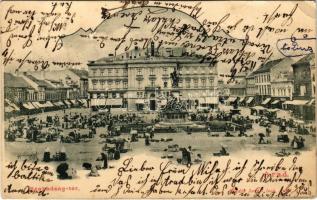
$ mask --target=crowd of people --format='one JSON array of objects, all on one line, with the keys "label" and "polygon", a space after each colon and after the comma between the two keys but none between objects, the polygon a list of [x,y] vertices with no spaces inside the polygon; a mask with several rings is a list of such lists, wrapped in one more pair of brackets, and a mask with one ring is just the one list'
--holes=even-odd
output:
[{"label": "crowd of people", "polygon": [[[131,129],[131,127],[139,126],[146,131],[143,134],[144,142],[144,146],[150,146],[154,138],[155,129],[153,125],[149,128],[141,127],[147,122],[134,113],[117,114],[117,115],[108,112],[98,113],[92,113],[66,112],[65,110],[59,114],[47,114],[45,118],[27,116],[23,119],[9,121],[8,126],[5,131],[5,137],[6,141],[11,142],[21,140],[28,142],[42,143],[46,142],[69,143],[77,143],[89,141],[96,137],[105,138],[104,144],[100,146],[100,154],[96,155],[95,161],[101,161],[102,165],[96,165],[87,161],[82,165],[84,169],[90,170],[89,176],[99,176],[98,170],[109,168],[109,160],[119,160],[122,154],[131,150],[131,142],[138,142],[140,137],[139,132]],[[199,121],[206,125],[206,132],[214,132],[213,126],[207,122],[221,121],[220,126],[225,126],[224,129],[218,129],[224,132],[226,137],[234,137],[233,132],[239,131],[238,136],[248,136],[248,129],[252,129],[253,124],[260,124],[264,121],[270,121],[265,124],[265,134],[259,133],[259,140],[258,144],[270,144],[269,139],[272,135],[271,125],[274,124],[279,127],[279,132],[284,134],[292,128],[296,128],[296,133],[303,135],[312,133],[316,130],[311,127],[310,129],[298,124],[293,123],[291,120],[272,118],[269,120],[262,115],[254,120],[249,117],[224,111],[209,113],[191,113],[190,120],[195,122]],[[67,179],[73,176],[66,173],[69,168],[66,162],[69,158],[62,143],[62,149],[57,152],[51,152],[49,148],[45,148],[42,159],[43,162],[62,161],[57,170],[61,179]],[[182,164],[190,164],[194,162],[201,162],[202,158],[202,154],[193,155],[193,151],[191,146],[184,148],[177,148],[181,156],[178,162]],[[305,140],[302,136],[294,137],[290,143],[290,147],[294,149],[301,149],[305,147]],[[131,125],[128,138],[121,138],[119,137],[123,131],[123,127],[127,127]],[[217,156],[224,156],[229,155],[228,149],[222,146],[219,152],[213,154]],[[161,120],[158,118],[150,120],[151,125],[156,123]],[[97,134],[97,128],[102,128],[102,133]],[[187,130],[189,134],[193,130]],[[71,174],[76,173],[72,170]]]}]

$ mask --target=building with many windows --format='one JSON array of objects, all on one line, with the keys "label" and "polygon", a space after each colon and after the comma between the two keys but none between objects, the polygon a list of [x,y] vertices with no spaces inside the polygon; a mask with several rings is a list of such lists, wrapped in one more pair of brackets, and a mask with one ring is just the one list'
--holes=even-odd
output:
[{"label": "building with many windows", "polygon": [[282,103],[286,101],[287,100],[292,100],[293,88],[293,71],[291,65],[294,62],[292,58],[286,57],[279,62],[270,69],[271,84],[271,88],[272,106],[275,107],[280,108],[282,107]]},{"label": "building with many windows", "polygon": [[293,110],[294,114],[307,120],[315,120],[315,98],[316,94],[315,77],[316,72],[315,61],[315,54],[310,54],[305,56],[298,61],[292,65],[294,78],[294,91],[293,96],[294,100],[289,102],[284,103],[287,108]]},{"label": "building with many windows", "polygon": [[255,87],[256,91],[256,99],[263,105],[268,105],[271,101],[271,75],[270,71],[273,66],[282,61],[282,59],[277,59],[279,60],[273,60],[268,62],[258,69],[253,72],[254,78]]},{"label": "building with many windows", "polygon": [[[89,92],[91,99],[91,106],[99,106],[104,105],[112,107],[119,107],[128,108],[128,110],[156,110],[166,102],[166,96],[173,95],[187,103],[188,108],[190,109],[201,104],[207,104],[214,108],[218,104],[217,79],[217,72],[215,64],[207,61],[202,62],[202,59],[194,55],[190,56],[183,48],[161,48],[158,50],[154,48],[154,43],[151,43],[151,47],[146,49],[139,49],[137,46],[132,50],[119,55],[113,55],[111,54],[107,57],[88,62],[88,68],[89,74],[88,78],[89,84]],[[174,73],[174,79],[171,78]]]}]

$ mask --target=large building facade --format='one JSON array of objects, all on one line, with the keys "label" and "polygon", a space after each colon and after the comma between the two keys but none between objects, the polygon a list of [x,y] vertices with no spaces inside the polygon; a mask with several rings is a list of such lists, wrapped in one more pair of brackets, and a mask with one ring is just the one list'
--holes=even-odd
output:
[{"label": "large building facade", "polygon": [[[217,77],[217,72],[215,64],[211,64],[208,62],[201,62],[202,60],[196,56],[189,56],[186,52],[184,48],[161,48],[158,50],[154,48],[153,42],[149,49],[142,50],[137,47],[130,51],[116,56],[110,54],[108,57],[89,62],[88,64],[89,78],[88,76],[89,86],[90,102],[91,106],[96,106],[105,105],[115,107],[127,108],[129,110],[158,110],[166,101],[167,96],[174,95],[186,103],[189,109],[196,107],[200,104],[208,104],[214,107],[218,104]],[[177,74],[177,85],[173,85],[172,73]]]}]

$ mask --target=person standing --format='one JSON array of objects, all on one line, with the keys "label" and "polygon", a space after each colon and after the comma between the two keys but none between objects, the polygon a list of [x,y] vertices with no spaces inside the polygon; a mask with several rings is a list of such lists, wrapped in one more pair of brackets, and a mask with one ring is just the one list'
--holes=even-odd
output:
[{"label": "person standing", "polygon": [[50,160],[50,152],[49,147],[46,147],[44,151],[43,160],[45,162],[49,162]]},{"label": "person standing", "polygon": [[60,154],[60,159],[58,160],[62,161],[66,161],[67,157],[65,148],[64,145],[61,149]]},{"label": "person standing", "polygon": [[103,169],[107,169],[108,167],[108,157],[107,153],[101,153],[101,159],[103,162]]}]

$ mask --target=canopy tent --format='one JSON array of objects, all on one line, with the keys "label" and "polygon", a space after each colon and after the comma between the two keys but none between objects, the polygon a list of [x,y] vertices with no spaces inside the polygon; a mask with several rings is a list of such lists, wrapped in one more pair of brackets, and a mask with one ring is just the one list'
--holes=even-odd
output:
[{"label": "canopy tent", "polygon": [[307,104],[307,105],[311,105],[315,104],[315,99],[311,99]]},{"label": "canopy tent", "polygon": [[38,108],[42,108],[41,105],[40,106],[38,102],[30,102],[34,107],[38,109]]},{"label": "canopy tent", "polygon": [[106,105],[117,106],[121,106],[122,104],[122,99],[120,98],[116,99],[106,99]]},{"label": "canopy tent", "polygon": [[56,102],[52,103],[56,106],[65,106],[65,104],[61,101]]},{"label": "canopy tent", "polygon": [[251,103],[254,99],[254,97],[249,97],[247,101],[246,102],[247,104]]},{"label": "canopy tent", "polygon": [[36,107],[34,107],[34,106],[31,102],[27,102],[22,104],[24,108],[28,109],[29,110],[36,109]]},{"label": "canopy tent", "polygon": [[271,104],[275,105],[276,104],[280,102],[280,100],[274,100]]},{"label": "canopy tent", "polygon": [[266,98],[262,103],[262,105],[265,105],[269,103],[271,99],[272,98]]},{"label": "canopy tent", "polygon": [[80,101],[83,105],[84,107],[88,107],[86,99],[78,99],[78,101]]},{"label": "canopy tent", "polygon": [[237,97],[230,97],[226,100],[229,102],[233,102],[236,101]]},{"label": "canopy tent", "polygon": [[10,112],[15,111],[15,109],[9,105],[4,107],[5,113],[9,113]]},{"label": "canopy tent", "polygon": [[241,97],[239,101],[241,103],[247,98],[245,97]]},{"label": "canopy tent", "polygon": [[14,109],[14,110],[19,111],[20,109],[16,104],[11,102],[10,100],[6,99],[5,100],[5,101],[8,105]]},{"label": "canopy tent", "polygon": [[64,103],[69,106],[71,106],[72,105],[70,101],[68,100],[64,100]]},{"label": "canopy tent", "polygon": [[54,107],[54,105],[51,101],[47,101],[46,103],[47,107]]},{"label": "canopy tent", "polygon": [[294,100],[292,101],[286,101],[282,104],[285,105],[283,104],[292,105],[305,105],[309,102],[306,100]]},{"label": "canopy tent", "polygon": [[74,99],[70,100],[68,101],[70,101],[72,105],[77,106],[78,104],[78,102]]},{"label": "canopy tent", "polygon": [[276,109],[267,109],[268,112],[277,112],[281,110],[274,108]]},{"label": "canopy tent", "polygon": [[251,109],[259,110],[263,110],[267,109],[261,106],[253,106],[255,107],[251,107]]}]

